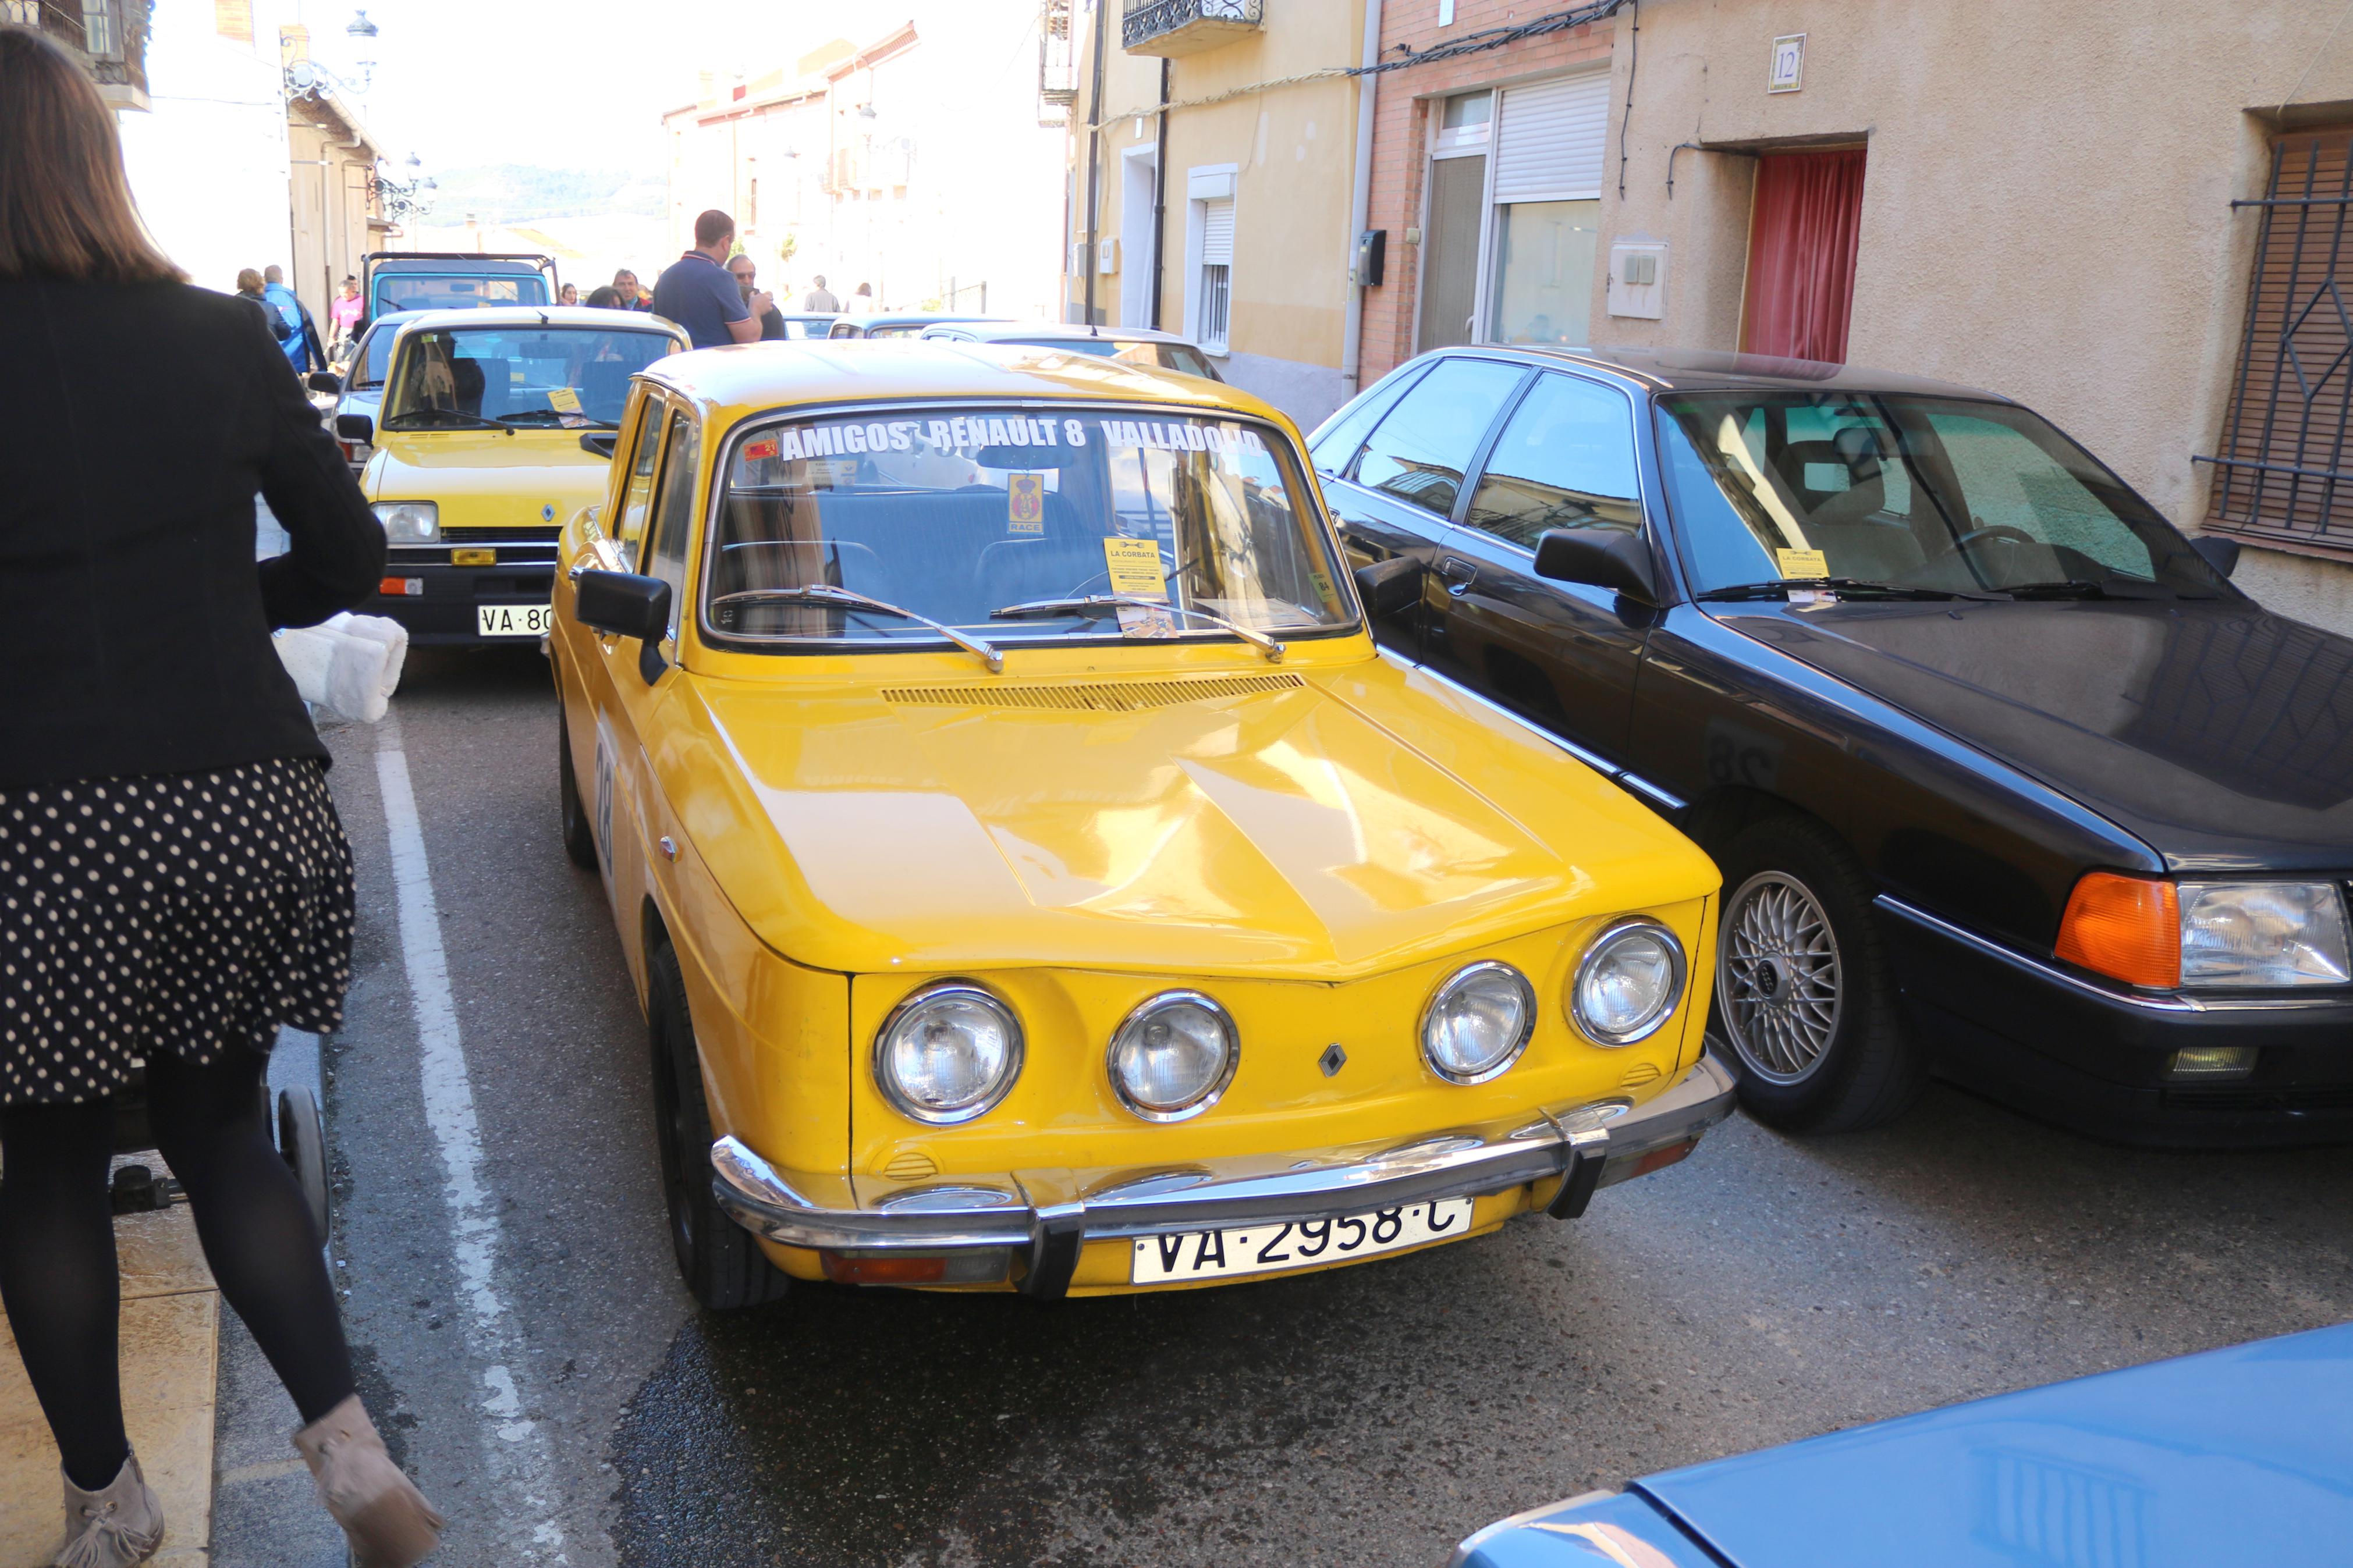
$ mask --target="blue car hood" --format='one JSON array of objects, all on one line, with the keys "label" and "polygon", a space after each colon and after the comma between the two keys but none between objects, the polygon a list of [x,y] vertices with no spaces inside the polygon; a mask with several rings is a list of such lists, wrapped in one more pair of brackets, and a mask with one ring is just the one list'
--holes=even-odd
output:
[{"label": "blue car hood", "polygon": [[2353,1326],[2342,1326],[2157,1363],[1951,1407],[1647,1478],[1633,1488],[1736,1568],[2206,1568],[2353,1560]]}]

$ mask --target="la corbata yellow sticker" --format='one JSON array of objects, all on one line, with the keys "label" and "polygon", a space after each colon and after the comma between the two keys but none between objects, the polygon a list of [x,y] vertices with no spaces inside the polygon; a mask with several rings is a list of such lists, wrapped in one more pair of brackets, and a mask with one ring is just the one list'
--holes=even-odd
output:
[{"label": "la corbata yellow sticker", "polygon": [[548,395],[550,405],[556,412],[577,415],[583,412],[583,406],[577,395],[572,388],[565,386],[552,389]]},{"label": "la corbata yellow sticker", "polygon": [[1012,473],[1008,479],[1008,531],[1013,534],[1041,535],[1043,531],[1044,475],[1039,473]]},{"label": "la corbata yellow sticker", "polygon": [[1778,571],[1785,579],[1825,578],[1830,574],[1825,554],[1820,550],[1779,548],[1775,552]]},{"label": "la corbata yellow sticker", "polygon": [[1156,541],[1113,537],[1103,541],[1112,594],[1166,600],[1166,584]]}]

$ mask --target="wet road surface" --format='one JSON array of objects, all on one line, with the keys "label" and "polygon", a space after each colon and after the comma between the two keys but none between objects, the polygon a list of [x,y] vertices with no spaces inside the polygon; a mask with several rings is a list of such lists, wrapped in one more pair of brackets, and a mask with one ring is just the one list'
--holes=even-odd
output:
[{"label": "wet road surface", "polygon": [[[331,1131],[345,1187],[334,1245],[370,1396],[400,1451],[454,1523],[442,1564],[1210,1563],[1249,1552],[1295,1563],[1438,1564],[1457,1538],[1496,1516],[1652,1470],[1985,1394],[2344,1320],[2353,1303],[2353,1151],[2149,1154],[2084,1142],[1940,1088],[1897,1127],[1837,1141],[1792,1142],[1736,1119],[1683,1165],[1603,1194],[1582,1222],[1523,1221],[1485,1240],[1317,1277],[1158,1296],[1060,1303],[801,1288],[777,1306],[724,1318],[699,1313],[676,1280],[659,1214],[638,1016],[597,882],[565,861],[555,835],[554,708],[542,659],[514,653],[414,655],[392,727],[336,731],[333,787],[359,861],[363,921],[349,1024],[327,1052]],[[396,863],[380,750],[396,750],[410,788],[452,1010],[447,1037],[421,1029],[414,872]],[[473,1140],[453,1142],[452,1038]],[[453,1192],[449,1152],[470,1146],[480,1193]]]}]

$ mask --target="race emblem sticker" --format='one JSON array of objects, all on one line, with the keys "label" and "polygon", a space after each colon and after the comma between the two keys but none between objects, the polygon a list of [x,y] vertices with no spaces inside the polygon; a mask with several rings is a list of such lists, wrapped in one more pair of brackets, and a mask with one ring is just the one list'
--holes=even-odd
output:
[{"label": "race emblem sticker", "polygon": [[1043,535],[1045,476],[1041,473],[1017,473],[1008,475],[1008,532],[1018,535]]}]

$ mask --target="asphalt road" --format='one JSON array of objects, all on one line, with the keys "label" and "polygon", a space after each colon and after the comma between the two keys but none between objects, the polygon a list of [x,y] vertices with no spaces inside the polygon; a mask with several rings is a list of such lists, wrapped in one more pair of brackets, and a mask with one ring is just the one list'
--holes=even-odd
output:
[{"label": "asphalt road", "polygon": [[[336,731],[333,789],[358,857],[363,919],[348,1026],[326,1051],[331,1131],[344,1185],[335,1247],[370,1401],[452,1526],[442,1564],[1231,1563],[1436,1565],[1457,1538],[1494,1517],[1638,1474],[1969,1397],[2338,1321],[2353,1314],[2353,1152],[2149,1154],[2092,1143],[1940,1088],[1897,1127],[1835,1141],[1792,1142],[1736,1119],[1681,1166],[1601,1194],[1582,1222],[1524,1221],[1484,1241],[1298,1280],[1063,1305],[808,1289],[752,1315],[702,1316],[676,1282],[659,1215],[639,1020],[596,880],[570,868],[556,840],[553,707],[543,662],[515,653],[415,656],[391,725]],[[384,784],[406,772],[449,999],[439,1013],[417,885]],[[272,1563],[267,1542],[224,1542],[225,1561]]]}]

